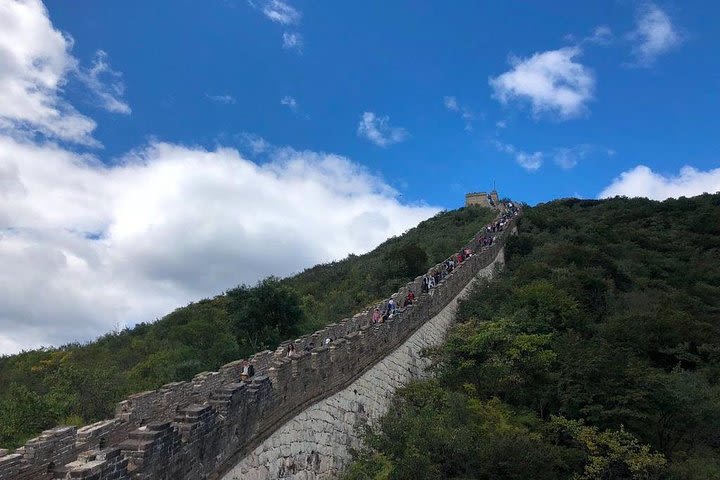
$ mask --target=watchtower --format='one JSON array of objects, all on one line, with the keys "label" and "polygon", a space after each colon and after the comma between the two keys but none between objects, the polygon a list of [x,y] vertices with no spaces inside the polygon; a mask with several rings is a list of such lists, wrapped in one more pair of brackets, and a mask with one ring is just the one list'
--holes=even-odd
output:
[{"label": "watchtower", "polygon": [[499,208],[499,199],[498,194],[496,190],[492,190],[489,194],[485,192],[473,192],[465,194],[465,206],[477,205],[488,208]]}]

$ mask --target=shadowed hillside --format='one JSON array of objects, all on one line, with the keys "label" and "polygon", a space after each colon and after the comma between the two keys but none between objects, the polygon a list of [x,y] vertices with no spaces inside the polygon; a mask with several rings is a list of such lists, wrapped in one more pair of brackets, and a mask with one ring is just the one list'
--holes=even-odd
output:
[{"label": "shadowed hillside", "polygon": [[519,224],[520,235],[507,241],[507,268],[498,280],[478,288],[461,305],[457,324],[444,347],[432,353],[437,376],[433,380],[414,383],[400,391],[377,431],[367,433],[368,447],[347,472],[347,479],[720,479],[720,194],[658,202],[619,198],[603,201],[563,200],[525,209]]},{"label": "shadowed hillside", "polygon": [[223,364],[266,348],[274,348],[280,341],[310,332],[321,326],[352,314],[374,301],[380,299],[459,248],[495,216],[496,212],[481,208],[464,208],[442,213],[421,223],[401,236],[390,239],[368,254],[350,256],[344,260],[314,267],[298,275],[282,280],[268,278],[253,286],[238,286],[212,299],[206,299],[178,309],[158,321],[107,334],[92,343],[67,345],[56,349],[32,351],[0,358],[0,446],[14,447],[46,428],[59,424],[84,424],[111,416],[116,402],[130,393],[155,388],[169,382],[189,379],[196,373],[216,369]]}]

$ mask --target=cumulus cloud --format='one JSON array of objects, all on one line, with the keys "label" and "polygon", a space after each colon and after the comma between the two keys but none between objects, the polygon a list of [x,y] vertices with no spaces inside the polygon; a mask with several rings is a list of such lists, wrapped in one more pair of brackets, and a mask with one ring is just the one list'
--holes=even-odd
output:
[{"label": "cumulus cloud", "polygon": [[96,52],[90,67],[84,68],[72,54],[73,39],[54,28],[44,5],[38,0],[14,0],[0,4],[0,111],[0,132],[18,137],[30,137],[40,134],[49,138],[91,146],[99,146],[98,142],[91,137],[96,125],[94,120],[80,113],[62,97],[63,89],[69,79],[79,80],[93,97],[99,107],[114,113],[131,114],[130,106],[123,98],[125,87],[121,79],[122,75],[110,66],[107,53],[101,49]]},{"label": "cumulus cloud", "polygon": [[640,165],[630,170],[625,171],[600,193],[598,197],[603,198],[618,196],[643,197],[656,200],[661,200],[683,196],[689,197],[705,193],[715,193],[720,191],[720,168],[704,171],[688,166],[681,167],[678,175],[665,175],[655,172],[647,166]]},{"label": "cumulus cloud", "polygon": [[236,104],[236,99],[232,95],[226,94],[218,95],[214,95],[206,94],[206,98],[216,103],[220,103],[229,105],[230,104]]},{"label": "cumulus cloud", "polygon": [[[53,144],[41,144],[0,136],[0,275],[0,353],[43,344],[56,344],[76,339],[85,340],[120,325],[152,320],[189,301],[216,294],[241,282],[253,282],[267,275],[287,275],[314,264],[368,251],[388,237],[400,233],[439,211],[435,207],[401,205],[395,191],[381,179],[347,158],[338,155],[269,147],[269,161],[258,166],[233,149],[223,148],[212,150],[156,142],[136,151],[109,167],[93,156],[75,154]],[[43,302],[36,301],[42,291]]]},{"label": "cumulus cloud", "polygon": [[529,172],[533,172],[539,169],[543,165],[544,153],[537,151],[532,153],[528,153],[518,149],[514,145],[500,142],[495,140],[493,143],[497,150],[499,151],[513,156],[518,164],[523,168]]},{"label": "cumulus cloud", "polygon": [[294,97],[290,96],[285,96],[280,101],[281,105],[288,107],[289,109],[293,111],[297,111],[298,107],[298,105],[297,101]]},{"label": "cumulus cloud", "polygon": [[652,3],[647,3],[642,6],[638,12],[635,30],[629,35],[634,44],[632,52],[636,59],[638,65],[649,66],[653,64],[658,57],[680,44],[682,40],[680,36],[668,15],[656,5]]},{"label": "cumulus cloud", "polygon": [[390,145],[402,142],[408,137],[408,132],[403,128],[390,126],[388,116],[378,116],[372,112],[364,112],[361,117],[357,130],[358,135],[367,139],[377,145],[384,148]]},{"label": "cumulus cloud", "polygon": [[79,113],[59,96],[68,74],[77,70],[77,61],[70,53],[73,43],[72,39],[55,29],[49,20],[47,10],[39,0],[4,1],[0,8],[0,94],[0,130],[18,135],[23,134],[39,133],[67,141],[85,144],[96,144],[91,135],[96,126],[93,120]]},{"label": "cumulus cloud", "polygon": [[[338,155],[274,147],[257,135],[241,137],[254,154],[263,154],[263,164],[252,162],[232,148],[207,149],[152,141],[108,165],[99,156],[72,151],[67,142],[93,143],[90,135],[96,123],[78,113],[60,97],[65,77],[78,66],[68,52],[73,42],[54,29],[42,4],[34,0],[0,2],[0,155],[0,355],[20,349],[90,339],[115,327],[150,321],[189,301],[211,296],[240,283],[253,283],[266,275],[287,275],[317,263],[366,251],[439,211],[435,207],[400,204],[397,193],[378,177],[347,158]],[[98,78],[112,71],[102,53],[85,75]]]},{"label": "cumulus cloud", "polygon": [[587,110],[586,103],[592,99],[595,81],[592,72],[586,67],[574,60],[582,53],[579,47],[567,47],[562,49],[543,52],[524,59],[511,57],[510,61],[512,69],[494,78],[490,78],[489,82],[494,91],[494,97],[504,104],[513,100],[530,101],[535,115],[549,113],[563,119],[579,116]]},{"label": "cumulus cloud", "polygon": [[97,99],[101,107],[113,113],[130,114],[132,109],[129,106],[122,98],[124,94],[125,86],[121,79],[122,74],[112,69],[108,62],[108,56],[106,52],[102,50],[98,50],[95,55],[92,66],[88,69],[82,69],[78,70],[78,75],[80,79]]},{"label": "cumulus cloud", "polygon": [[300,53],[302,50],[303,42],[301,34],[296,32],[284,32],[283,35],[283,48],[291,50],[296,50]]}]

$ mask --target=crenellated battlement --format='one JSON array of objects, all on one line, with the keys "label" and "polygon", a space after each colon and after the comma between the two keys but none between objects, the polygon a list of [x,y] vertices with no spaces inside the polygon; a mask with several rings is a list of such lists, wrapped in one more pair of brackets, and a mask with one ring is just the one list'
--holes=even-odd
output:
[{"label": "crenellated battlement", "polygon": [[[188,381],[167,384],[156,390],[134,394],[118,404],[114,418],[80,428],[60,427],[46,431],[12,454],[0,451],[0,479],[44,479],[65,478],[101,480],[218,478],[281,425],[314,403],[346,387],[405,341],[410,335],[441,310],[472,280],[479,270],[491,264],[502,247],[515,219],[511,218],[492,246],[482,248],[481,241],[486,232],[480,232],[465,246],[475,253],[460,264],[429,292],[421,294],[422,276],[416,278],[391,296],[399,306],[409,290],[416,292],[416,301],[383,323],[372,324],[372,311],[364,311],[312,333],[282,344],[274,351],[262,351],[247,359],[254,365],[256,373],[249,381],[241,381],[242,359],[224,365],[216,372],[201,372]],[[296,355],[287,356],[288,343],[295,343]],[[317,346],[310,351],[304,349],[311,343]],[[325,338],[333,339],[331,343],[323,345]]]}]

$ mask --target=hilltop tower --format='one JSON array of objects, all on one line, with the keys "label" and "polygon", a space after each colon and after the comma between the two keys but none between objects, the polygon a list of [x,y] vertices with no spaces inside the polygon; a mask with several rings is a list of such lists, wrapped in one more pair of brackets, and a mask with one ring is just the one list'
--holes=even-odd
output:
[{"label": "hilltop tower", "polygon": [[496,190],[492,190],[489,194],[485,192],[473,192],[465,194],[465,206],[477,205],[482,206],[488,208],[499,208],[499,199],[498,194]]}]

